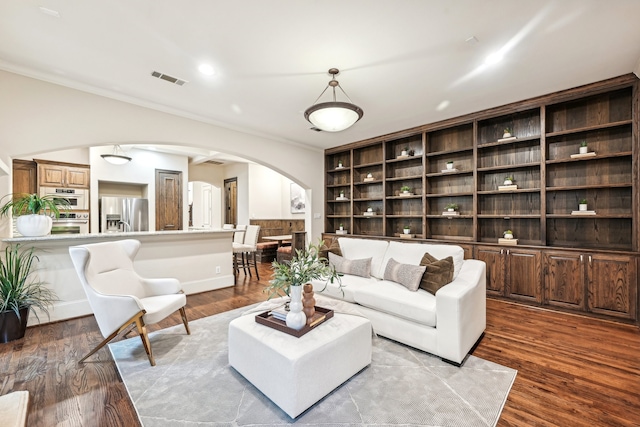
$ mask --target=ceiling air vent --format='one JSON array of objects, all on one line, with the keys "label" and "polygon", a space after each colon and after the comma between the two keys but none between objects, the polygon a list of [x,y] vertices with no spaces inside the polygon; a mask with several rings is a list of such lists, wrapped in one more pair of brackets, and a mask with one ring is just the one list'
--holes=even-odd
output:
[{"label": "ceiling air vent", "polygon": [[212,160],[208,160],[203,163],[207,164],[218,165],[223,165],[224,163],[220,161]]},{"label": "ceiling air vent", "polygon": [[157,71],[153,71],[151,74],[152,76],[166,81],[180,86],[184,85],[187,81],[182,79],[165,74]]}]

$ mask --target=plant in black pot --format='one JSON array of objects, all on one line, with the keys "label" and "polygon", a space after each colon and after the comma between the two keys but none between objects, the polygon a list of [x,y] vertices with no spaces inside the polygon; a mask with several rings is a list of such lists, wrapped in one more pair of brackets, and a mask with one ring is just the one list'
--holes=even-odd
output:
[{"label": "plant in black pot", "polygon": [[58,218],[60,214],[60,210],[66,210],[69,206],[69,201],[63,197],[45,196],[40,196],[37,194],[26,194],[12,194],[4,197],[9,197],[10,199],[0,207],[0,215],[6,216],[11,212],[17,217],[16,226],[20,234],[24,236],[31,237],[43,236],[50,233],[52,225],[52,215]]},{"label": "plant in black pot", "polygon": [[[53,291],[46,286],[45,282],[39,281],[34,275],[35,271],[35,263],[38,259],[34,252],[34,247],[26,248],[17,245],[5,247],[4,254],[0,254],[0,344],[24,337],[30,308],[35,307],[49,316],[48,309],[57,299]],[[38,313],[34,312],[39,321]]]}]

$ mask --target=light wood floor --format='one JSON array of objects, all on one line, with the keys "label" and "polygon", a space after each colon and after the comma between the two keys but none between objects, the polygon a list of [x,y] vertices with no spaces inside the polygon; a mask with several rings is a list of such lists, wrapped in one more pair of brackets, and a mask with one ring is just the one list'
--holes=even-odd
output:
[{"label": "light wood floor", "polygon": [[[526,307],[502,301],[489,300],[487,311],[488,324],[485,335],[472,354],[518,370],[518,374],[499,422],[498,426],[640,426],[640,331],[638,327]],[[134,408],[107,349],[101,350],[84,365],[78,366],[75,362],[103,339],[92,316],[29,328],[24,339],[0,345],[0,395],[15,390],[29,390],[31,397],[28,426],[139,426]],[[189,296],[187,310],[188,319],[193,320],[265,300],[262,289],[270,275],[268,264],[262,264],[260,269],[261,281],[241,279],[235,287]],[[157,325],[150,325],[151,331],[181,323],[179,316],[175,315]]]}]

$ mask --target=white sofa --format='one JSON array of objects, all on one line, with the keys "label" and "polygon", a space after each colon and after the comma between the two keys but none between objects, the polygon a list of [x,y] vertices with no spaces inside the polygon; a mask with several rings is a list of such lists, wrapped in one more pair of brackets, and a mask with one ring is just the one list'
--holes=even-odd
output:
[{"label": "white sofa", "polygon": [[[359,312],[368,318],[377,334],[436,355],[449,362],[458,365],[463,362],[467,354],[484,332],[486,325],[486,266],[483,261],[464,259],[464,250],[459,246],[362,239],[340,237],[338,241],[343,257],[350,260],[372,258],[370,278],[346,274],[341,279],[342,289],[335,283],[329,283],[319,280],[313,282],[315,292],[355,304]],[[391,258],[402,264],[418,265],[426,251],[439,260],[452,255],[454,263],[453,281],[438,290],[434,295],[422,289],[411,291],[401,284],[383,279],[387,263]]]}]

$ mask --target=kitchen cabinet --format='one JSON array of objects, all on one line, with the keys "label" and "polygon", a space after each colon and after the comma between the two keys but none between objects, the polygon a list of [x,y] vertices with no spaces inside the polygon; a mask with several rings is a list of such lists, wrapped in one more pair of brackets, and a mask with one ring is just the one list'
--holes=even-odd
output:
[{"label": "kitchen cabinet", "polygon": [[38,183],[40,187],[84,188],[88,189],[90,185],[90,170],[89,166],[49,162],[36,160],[38,167]]},{"label": "kitchen cabinet", "polygon": [[507,248],[495,246],[477,246],[475,258],[484,261],[487,266],[487,294],[492,295],[506,297],[513,299],[537,303],[542,303],[542,290],[541,285],[542,273],[541,252],[537,250],[514,248]]},{"label": "kitchen cabinet", "polygon": [[15,159],[13,162],[12,173],[13,171],[13,185],[12,192],[16,194],[32,194],[37,192],[37,166],[35,162]]}]

